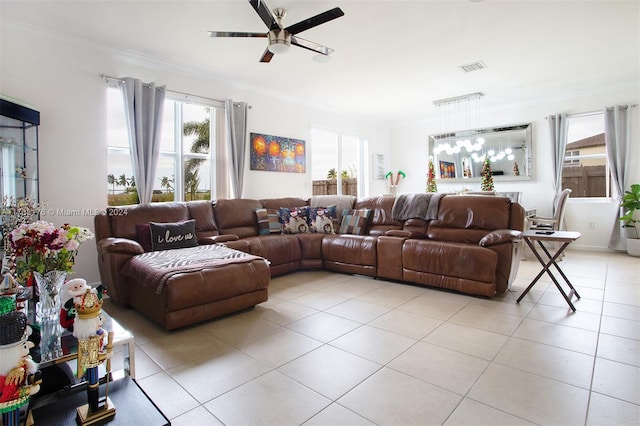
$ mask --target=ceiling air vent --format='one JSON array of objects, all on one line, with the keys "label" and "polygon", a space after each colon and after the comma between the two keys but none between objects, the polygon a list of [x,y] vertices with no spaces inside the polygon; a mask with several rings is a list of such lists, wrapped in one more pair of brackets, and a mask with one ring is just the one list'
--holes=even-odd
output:
[{"label": "ceiling air vent", "polygon": [[479,70],[483,69],[487,67],[485,63],[481,61],[477,61],[472,63],[459,66],[464,72],[470,72]]}]

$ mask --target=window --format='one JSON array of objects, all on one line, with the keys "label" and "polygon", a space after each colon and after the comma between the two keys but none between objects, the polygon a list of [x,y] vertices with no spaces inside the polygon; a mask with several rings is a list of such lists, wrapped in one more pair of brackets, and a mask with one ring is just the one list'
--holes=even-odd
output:
[{"label": "window", "polygon": [[578,114],[569,117],[568,124],[568,140],[565,155],[562,178],[562,189],[568,188],[572,190],[571,198],[610,197],[610,172],[607,159],[604,132],[604,116],[602,112],[594,112],[596,113]]},{"label": "window", "polygon": [[364,196],[366,192],[365,184],[368,172],[365,161],[368,142],[357,137],[341,134],[333,131],[316,129],[311,129],[311,168],[313,188],[313,195],[345,195]]},{"label": "window", "polygon": [[[215,145],[216,128],[223,125],[224,115],[215,113],[223,106],[204,100],[197,102],[186,102],[182,99],[172,98],[168,92],[164,105],[160,152],[153,189],[152,202],[182,200],[211,199],[215,173],[212,157]],[[129,143],[123,106],[122,94],[119,89],[109,87],[108,92],[108,126],[107,130],[108,168],[107,184],[109,205],[120,205],[135,204],[139,202],[135,188],[135,183],[129,150]]]},{"label": "window", "polygon": [[580,166],[580,160],[576,158],[572,158],[574,157],[578,157],[580,156],[580,152],[579,150],[571,151],[567,150],[565,156],[564,165],[567,166]]}]

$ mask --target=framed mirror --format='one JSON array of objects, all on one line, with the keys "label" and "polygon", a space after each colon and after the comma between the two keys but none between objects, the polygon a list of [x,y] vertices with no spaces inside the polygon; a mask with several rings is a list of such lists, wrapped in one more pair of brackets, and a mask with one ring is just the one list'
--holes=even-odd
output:
[{"label": "framed mirror", "polygon": [[520,124],[452,132],[429,136],[429,155],[434,165],[437,179],[444,182],[469,181],[480,181],[483,163],[486,156],[490,158],[493,177],[495,181],[526,180],[531,179],[532,161],[532,123]]}]

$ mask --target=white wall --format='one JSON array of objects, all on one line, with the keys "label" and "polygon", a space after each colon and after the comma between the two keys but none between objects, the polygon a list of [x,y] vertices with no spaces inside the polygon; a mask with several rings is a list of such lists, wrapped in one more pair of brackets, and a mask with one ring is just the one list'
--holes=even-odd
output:
[{"label": "white wall", "polygon": [[[591,93],[577,93],[572,98],[554,99],[542,99],[525,104],[508,105],[499,110],[482,110],[482,127],[530,122],[533,123],[533,178],[529,181],[505,182],[493,182],[497,191],[522,191],[522,204],[527,207],[535,207],[540,215],[552,215],[553,177],[551,158],[551,146],[546,116],[562,112],[570,114],[599,110],[607,106],[630,104],[638,104],[640,100],[640,82],[636,81],[603,88],[595,88]],[[402,169],[409,175],[400,189],[401,192],[425,192],[428,158],[427,148],[429,135],[440,133],[434,121],[425,121],[406,125],[392,129],[391,136],[394,147],[391,152],[392,169]],[[569,200],[565,220],[567,229],[582,232],[582,237],[573,244],[572,248],[607,250],[610,232],[617,220],[617,201],[589,200]],[[636,107],[632,109],[632,136],[630,182],[635,183],[640,181],[640,108]],[[480,190],[480,182],[458,183],[447,183],[438,181],[438,190],[442,192],[459,191],[465,188],[476,191]],[[589,229],[590,222],[595,224],[594,229]]]},{"label": "white wall", "polygon": [[[358,117],[346,117],[334,112],[294,103],[290,100],[267,95],[229,82],[217,80],[205,74],[105,49],[76,40],[71,40],[33,28],[25,28],[12,22],[3,23],[0,30],[0,93],[31,105],[41,112],[40,140],[40,199],[48,202],[50,213],[42,218],[58,225],[65,223],[93,228],[93,217],[89,215],[69,216],[65,211],[101,210],[107,205],[106,102],[106,83],[98,77],[102,73],[113,76],[129,76],[166,85],[168,89],[216,99],[230,98],[247,102],[252,106],[248,118],[248,132],[257,132],[308,140],[311,126],[320,126],[360,136],[370,142],[372,152],[388,153],[390,143],[388,127],[371,124]],[[311,172],[304,174],[246,171],[243,197],[250,198],[264,198],[286,196],[310,197],[312,192]],[[90,283],[99,281],[96,249],[92,242],[81,246],[74,271],[76,276],[86,278]],[[384,191],[371,181],[372,192],[380,193]]]}]

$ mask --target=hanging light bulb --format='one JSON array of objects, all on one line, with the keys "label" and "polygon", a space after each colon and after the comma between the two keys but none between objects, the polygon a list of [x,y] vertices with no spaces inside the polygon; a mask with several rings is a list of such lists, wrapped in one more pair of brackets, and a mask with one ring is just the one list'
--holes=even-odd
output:
[{"label": "hanging light bulb", "polygon": [[512,149],[509,147],[504,150],[505,154],[512,154]]}]

